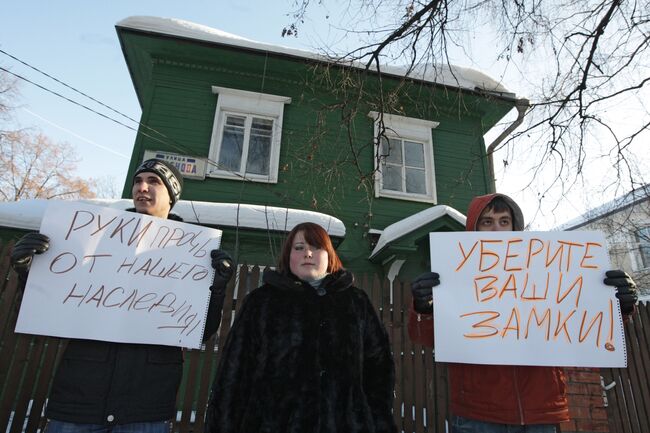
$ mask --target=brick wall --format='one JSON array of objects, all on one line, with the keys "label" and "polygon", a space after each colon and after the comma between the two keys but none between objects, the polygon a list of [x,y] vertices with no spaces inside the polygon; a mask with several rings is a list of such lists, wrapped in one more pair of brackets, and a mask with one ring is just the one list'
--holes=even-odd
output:
[{"label": "brick wall", "polygon": [[570,415],[571,420],[566,423],[562,423],[560,427],[562,433],[575,432],[609,432],[607,414],[600,379],[600,370],[596,368],[566,368],[565,372],[567,376],[569,405]]}]

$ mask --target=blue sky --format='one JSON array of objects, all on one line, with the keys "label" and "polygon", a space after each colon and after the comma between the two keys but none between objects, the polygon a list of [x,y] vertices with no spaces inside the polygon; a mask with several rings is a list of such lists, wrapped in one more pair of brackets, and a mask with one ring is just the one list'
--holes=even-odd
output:
[{"label": "blue sky", "polygon": [[[335,10],[347,4],[346,0],[326,0],[323,7],[314,6],[298,37],[281,38],[281,30],[289,21],[293,0],[190,0],[182,1],[160,0],[118,0],[102,1],[80,0],[23,0],[3,2],[0,32],[0,49],[42,70],[134,119],[139,119],[141,113],[115,31],[115,23],[129,16],[144,15],[184,19],[261,42],[316,51],[323,46],[332,46],[332,41],[354,45],[354,40],[337,40],[339,33],[329,26],[337,21]],[[44,91],[28,83],[20,82],[20,96],[14,118],[20,127],[36,127],[56,141],[66,141],[74,146],[81,161],[77,166],[80,177],[111,178],[120,194],[135,137],[135,132]],[[569,196],[546,200],[541,212],[536,214],[539,195],[526,186],[530,180],[531,146],[521,141],[516,149],[497,153],[494,158],[497,171],[497,190],[512,195],[522,206],[526,215],[536,215],[536,227],[543,228],[551,227],[579,214],[595,203],[601,203],[627,191],[609,189],[607,193],[596,199],[593,192],[602,191],[601,184],[592,180],[601,178],[607,167],[606,160],[592,162],[593,171],[587,171],[587,186],[592,184],[594,191],[586,191],[585,184],[574,189]],[[475,46],[466,48],[466,55],[452,60],[456,64],[482,70],[497,80],[504,72],[503,64],[491,63],[488,54],[493,54],[494,44],[487,33],[480,28],[466,38]],[[93,103],[0,53],[0,65],[35,82],[94,108],[135,128],[135,124]],[[529,73],[520,78],[511,67],[505,74],[504,85],[521,97],[527,97],[526,81],[534,81]],[[638,118],[634,113],[625,115],[619,107],[611,107],[623,121]],[[639,160],[646,166],[650,166],[650,152],[639,152]],[[486,144],[499,133],[497,129],[486,136]],[[513,111],[505,121],[511,122],[517,114]],[[500,162],[509,159],[509,165],[504,169]],[[527,65],[534,75],[536,63]]]}]

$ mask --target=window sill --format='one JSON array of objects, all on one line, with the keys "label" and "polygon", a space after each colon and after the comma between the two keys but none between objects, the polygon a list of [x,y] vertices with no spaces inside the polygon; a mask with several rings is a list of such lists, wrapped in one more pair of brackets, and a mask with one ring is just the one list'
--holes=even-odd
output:
[{"label": "window sill", "polygon": [[220,172],[215,171],[206,173],[206,178],[215,178],[232,180],[241,181],[247,181],[261,183],[273,184],[277,184],[277,177],[271,176],[272,175],[267,176],[253,175],[249,174],[244,176],[225,172]]},{"label": "window sill", "polygon": [[437,201],[435,197],[426,196],[420,195],[413,195],[402,193],[393,192],[379,191],[378,198],[387,198],[400,200],[420,202],[435,204]]}]

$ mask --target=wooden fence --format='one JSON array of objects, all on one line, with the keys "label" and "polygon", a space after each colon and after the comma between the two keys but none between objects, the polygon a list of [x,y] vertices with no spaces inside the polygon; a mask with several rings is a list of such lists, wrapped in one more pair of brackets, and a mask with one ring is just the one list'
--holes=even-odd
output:
[{"label": "wooden fence", "polygon": [[[15,274],[9,271],[8,254],[11,244],[0,250],[0,371],[0,433],[37,432],[44,426],[43,410],[55,367],[66,343],[64,339],[17,334],[13,332],[21,297]],[[390,335],[396,367],[396,384],[394,406],[395,419],[401,432],[447,432],[448,407],[446,366],[434,363],[431,349],[412,344],[407,333],[408,306],[411,302],[409,288],[397,282],[391,295],[388,282],[373,276],[363,276],[357,278],[358,285],[367,291]],[[220,354],[231,324],[245,294],[259,285],[260,268],[240,266],[237,282],[232,282],[225,301],[222,323],[218,333],[207,342],[203,350],[192,350],[185,353],[184,376],[177,398],[178,415],[173,427],[174,432],[202,432],[204,415],[210,387]],[[608,412],[611,432],[649,432],[650,401],[648,387],[650,332],[649,308],[646,304],[637,320],[627,325],[629,369],[616,369],[602,370],[606,386],[615,380],[617,385],[608,392]]]},{"label": "wooden fence", "polygon": [[610,432],[621,433],[631,433],[650,432],[650,301],[639,305],[638,311],[633,320],[625,327],[628,367],[624,369],[601,369],[601,374],[606,392],[606,401]]}]

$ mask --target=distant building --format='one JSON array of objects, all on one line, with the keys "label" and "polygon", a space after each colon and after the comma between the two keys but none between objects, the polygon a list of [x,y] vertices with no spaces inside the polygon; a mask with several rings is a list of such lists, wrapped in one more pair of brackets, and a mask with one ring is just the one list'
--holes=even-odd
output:
[{"label": "distant building", "polygon": [[647,184],[622,196],[589,211],[579,217],[560,226],[560,230],[598,230],[606,233],[612,267],[622,269],[631,274],[644,297],[650,297],[650,184]]}]

